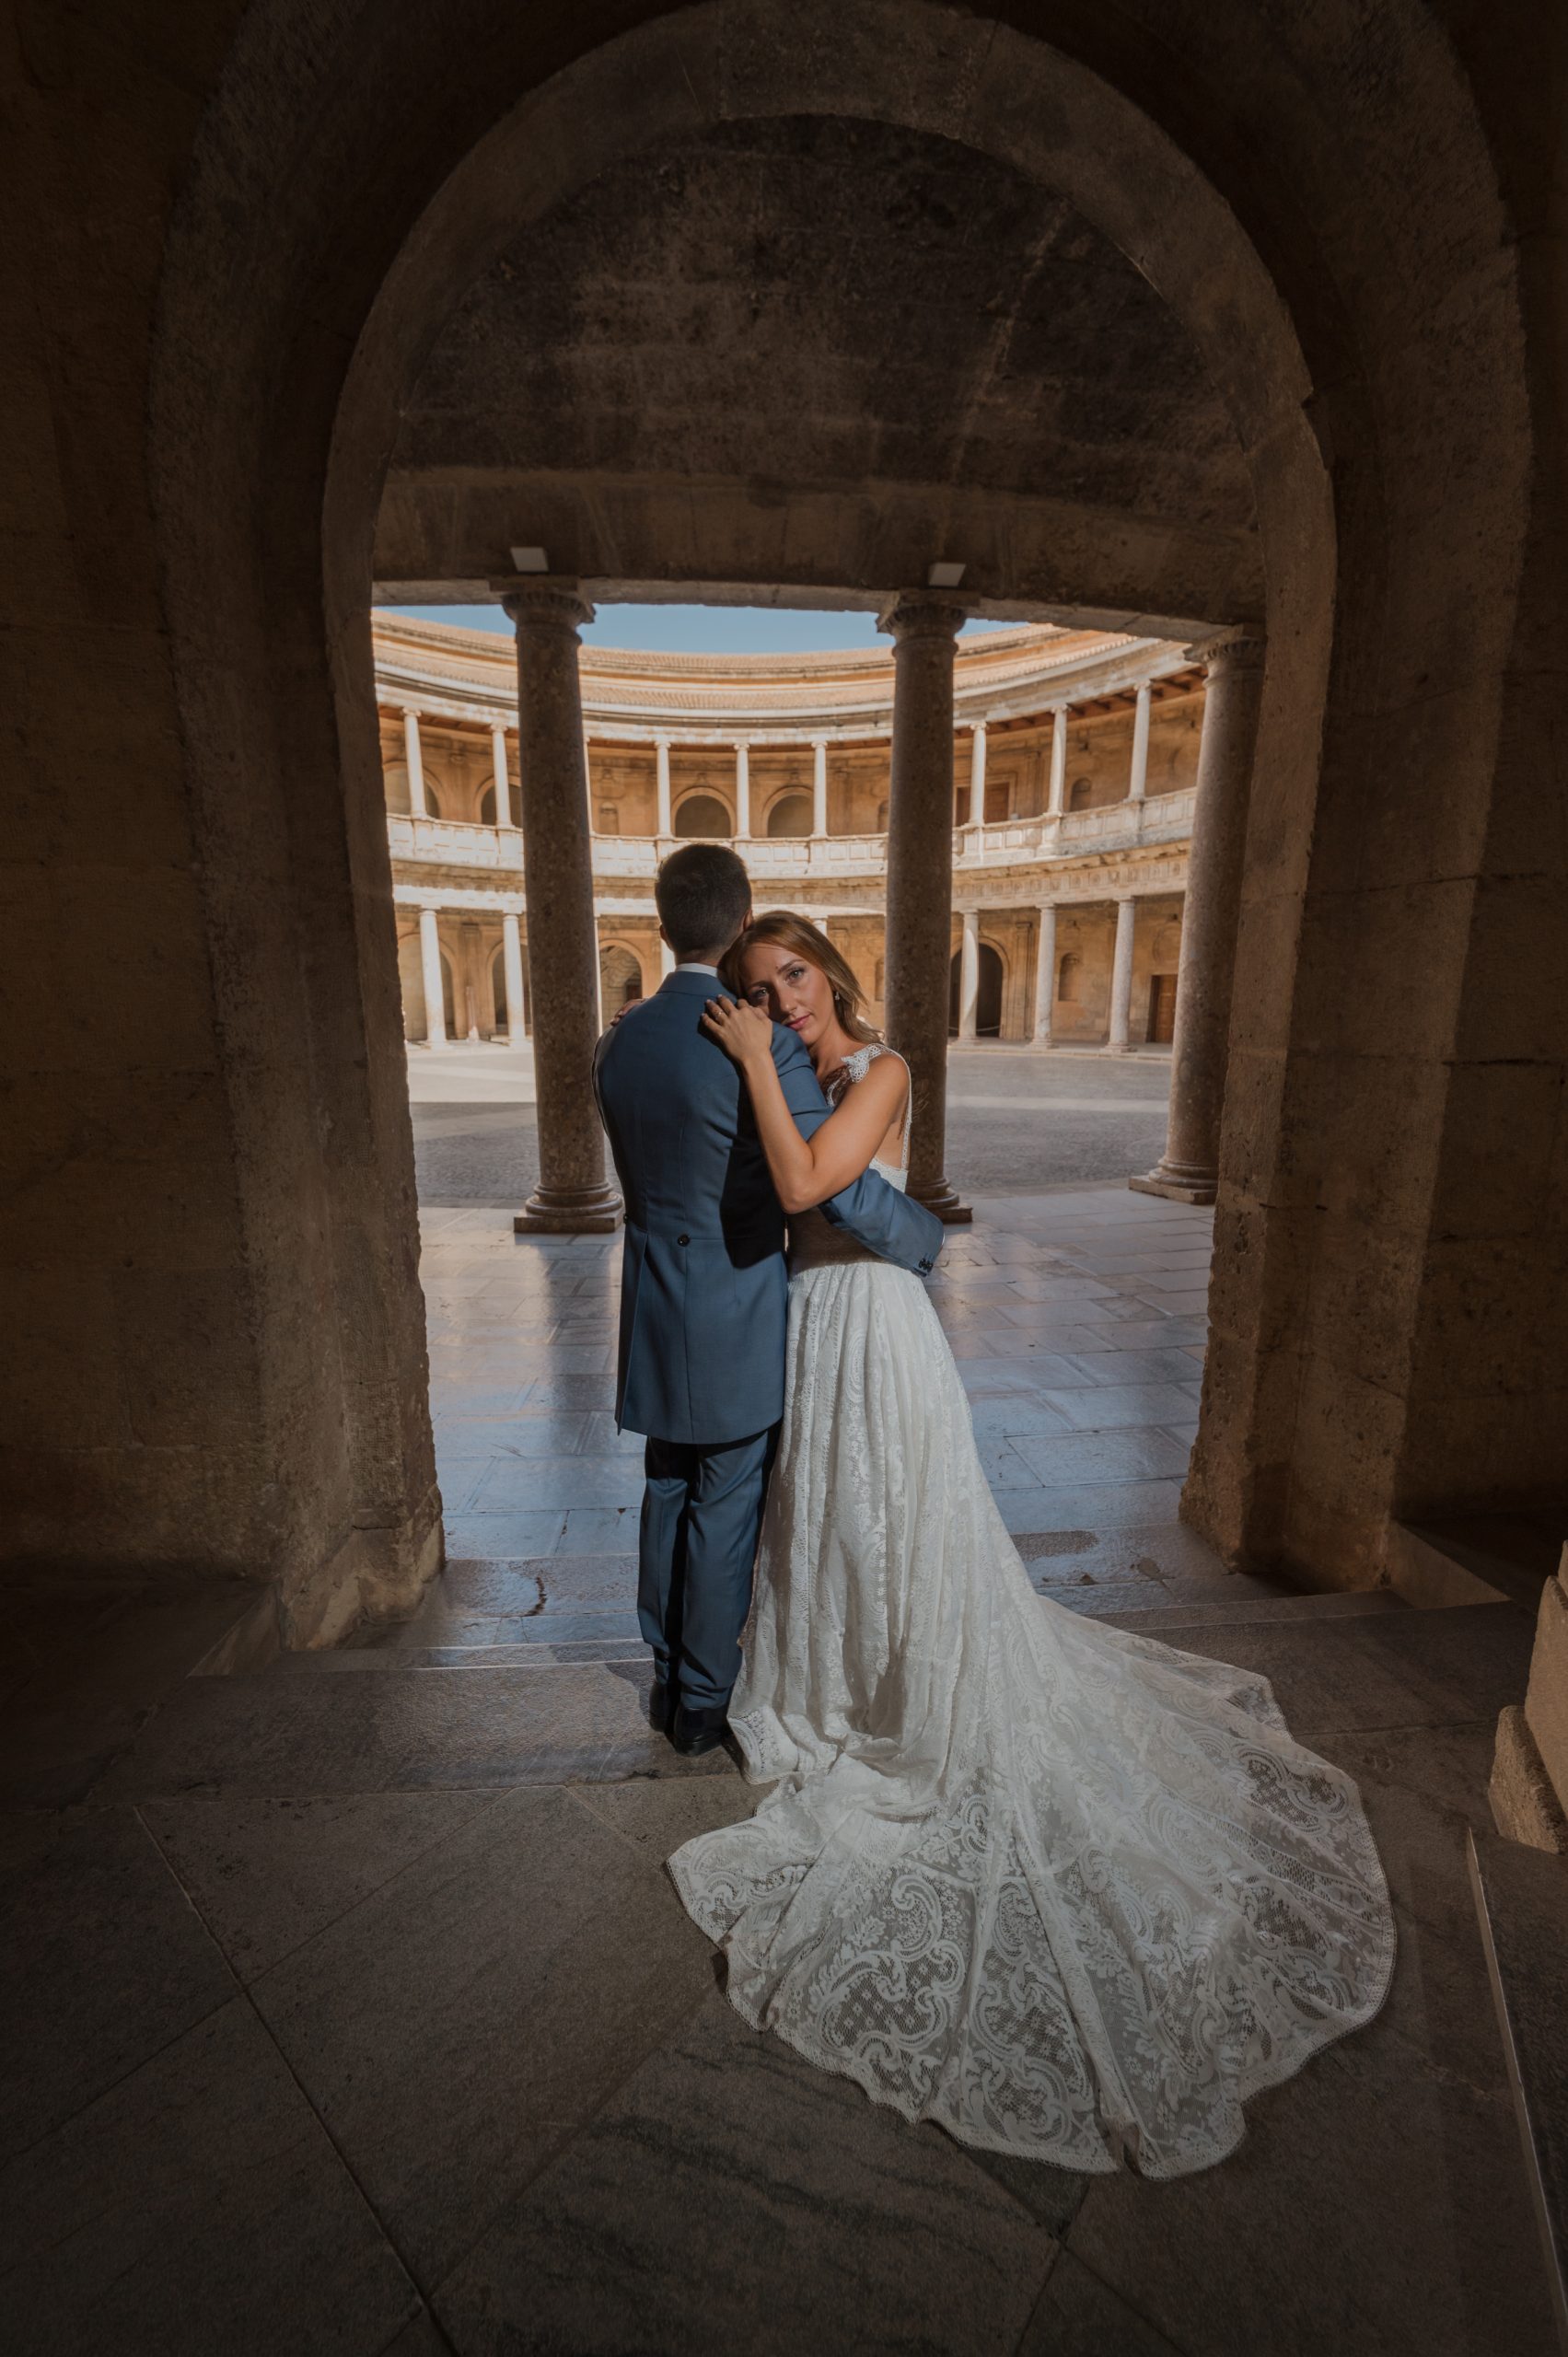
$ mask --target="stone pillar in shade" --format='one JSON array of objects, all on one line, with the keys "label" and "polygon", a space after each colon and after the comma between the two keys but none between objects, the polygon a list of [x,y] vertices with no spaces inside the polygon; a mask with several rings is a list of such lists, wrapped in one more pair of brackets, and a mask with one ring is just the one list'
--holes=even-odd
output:
[{"label": "stone pillar in shade", "polygon": [[519,922],[516,913],[506,912],[503,914],[503,971],[506,999],[508,1036],[511,1043],[519,1043],[525,1036],[525,1001]]},{"label": "stone pillar in shade", "polygon": [[1135,1190],[1200,1204],[1215,1200],[1248,808],[1262,689],[1265,645],[1259,638],[1236,638],[1206,652],[1207,680],[1179,948],[1167,1136],[1165,1153],[1152,1172],[1129,1181]]},{"label": "stone pillar in shade", "polygon": [[1070,707],[1063,704],[1052,707],[1052,730],[1050,794],[1047,815],[1060,819],[1064,809],[1068,730],[1070,723]]},{"label": "stone pillar in shade", "polygon": [[403,710],[406,768],[408,772],[411,814],[414,817],[428,815],[423,768],[419,713],[409,706]]},{"label": "stone pillar in shade", "polygon": [[672,819],[669,745],[668,738],[656,737],[656,784],[657,808],[655,831],[661,838],[668,838],[673,832]]},{"label": "stone pillar in shade", "polygon": [[1113,958],[1108,1050],[1118,1052],[1128,1051],[1135,916],[1135,900],[1130,896],[1118,900]]},{"label": "stone pillar in shade", "polygon": [[1133,734],[1128,799],[1134,804],[1143,804],[1146,795],[1150,723],[1152,694],[1150,683],[1146,681],[1136,688]]},{"label": "stone pillar in shade", "polygon": [[828,800],[827,744],[825,739],[819,737],[812,740],[814,759],[813,780],[813,813],[812,834],[818,838],[828,834]]},{"label": "stone pillar in shade", "polygon": [[616,1225],[620,1199],[605,1179],[605,1143],[591,1086],[592,1060],[598,1035],[598,958],[587,819],[587,786],[578,665],[578,629],[593,616],[575,580],[540,575],[511,587],[503,603],[517,627],[521,803],[528,914],[528,959],[538,1120],[540,1178],[534,1192],[514,1221],[517,1232],[603,1232]]},{"label": "stone pillar in shade", "polygon": [[974,725],[972,740],[970,806],[970,824],[976,828],[983,827],[987,740],[985,721],[979,721]]},{"label": "stone pillar in shade", "polygon": [[492,729],[493,753],[493,769],[495,800],[495,823],[498,828],[510,828],[513,824],[505,728],[497,726]]},{"label": "stone pillar in shade", "polygon": [[742,840],[749,838],[751,832],[749,790],[749,741],[739,739],[735,746],[736,837]]},{"label": "stone pillar in shade", "polygon": [[426,1011],[426,1041],[431,1050],[443,1049],[447,1044],[437,912],[427,905],[420,910],[420,935],[422,974]]},{"label": "stone pillar in shade", "polygon": [[966,608],[938,593],[912,592],[902,595],[878,620],[878,628],[894,638],[894,696],[889,790],[886,943],[886,981],[889,1041],[911,1065],[914,1105],[909,1191],[950,1223],[972,1218],[945,1176],[945,1110],[952,912],[953,686],[956,636],[966,617]]},{"label": "stone pillar in shade", "polygon": [[958,1039],[960,1045],[972,1044],[976,1041],[979,975],[979,922],[977,911],[966,911],[962,918],[963,930],[959,956],[959,979]]},{"label": "stone pillar in shade", "polygon": [[1034,1048],[1042,1050],[1051,1047],[1052,1032],[1055,971],[1056,908],[1054,902],[1041,905],[1039,913],[1039,936],[1035,983],[1033,1028],[1031,1043]]}]

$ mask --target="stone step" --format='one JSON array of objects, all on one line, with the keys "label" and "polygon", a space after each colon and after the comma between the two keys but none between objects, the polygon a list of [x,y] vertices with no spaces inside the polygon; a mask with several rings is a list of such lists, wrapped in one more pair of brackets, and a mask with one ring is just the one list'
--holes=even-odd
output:
[{"label": "stone step", "polygon": [[1472,1830],[1468,1840],[1470,1877],[1560,2340],[1568,2351],[1568,2018],[1562,2003],[1562,1958],[1568,1945],[1568,1860]]},{"label": "stone step", "polygon": [[1394,1524],[1390,1529],[1389,1574],[1396,1590],[1411,1604],[1425,1610],[1489,1601],[1506,1602],[1535,1616],[1546,1581],[1555,1573],[1568,1537],[1568,1508],[1557,1513],[1498,1514],[1458,1516],[1434,1523]]},{"label": "stone step", "polygon": [[418,1646],[411,1644],[341,1648],[282,1655],[274,1666],[280,1674],[296,1677],[344,1674],[385,1675],[430,1670],[522,1669],[540,1670],[582,1662],[648,1661],[648,1648],[640,1636],[623,1637],[542,1639],[526,1643]]},{"label": "stone step", "polygon": [[1404,1613],[1408,1608],[1403,1600],[1388,1590],[1279,1593],[1268,1596],[1253,1593],[1233,1599],[1223,1596],[1124,1609],[1094,1616],[1139,1633],[1158,1634],[1188,1629],[1219,1629],[1260,1623],[1341,1620]]}]

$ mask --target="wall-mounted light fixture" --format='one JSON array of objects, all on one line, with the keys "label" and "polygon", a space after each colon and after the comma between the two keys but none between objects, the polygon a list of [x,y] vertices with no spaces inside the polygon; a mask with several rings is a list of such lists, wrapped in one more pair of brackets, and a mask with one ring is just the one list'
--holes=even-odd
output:
[{"label": "wall-mounted light fixture", "polygon": [[961,582],[966,569],[965,563],[942,561],[929,564],[927,579],[928,586],[935,588],[957,588]]},{"label": "wall-mounted light fixture", "polygon": [[546,550],[540,547],[513,547],[509,552],[515,570],[520,574],[544,574],[550,571]]}]

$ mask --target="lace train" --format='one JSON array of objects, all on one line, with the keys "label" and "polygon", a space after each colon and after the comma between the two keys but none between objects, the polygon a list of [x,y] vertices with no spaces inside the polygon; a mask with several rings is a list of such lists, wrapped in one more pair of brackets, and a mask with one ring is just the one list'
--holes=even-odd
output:
[{"label": "lace train", "polygon": [[991,1497],[956,1366],[920,1281],[879,1262],[808,1267],[791,1280],[787,1400],[732,1721],[752,1780],[781,1780],[749,1821],[691,1840],[669,1863],[684,1904],[728,1957],[728,1993],[741,2014],[910,2119],[932,2118],[962,2141],[1095,2172],[1129,2159],[1148,2177],[1170,2177],[1221,2160],[1241,2138],[1243,2102],[1376,2013],[1390,1978],[1396,1937],[1382,1872],[1353,1782],[1292,1741],[1265,1679],[1095,1623],[1037,1596]]}]

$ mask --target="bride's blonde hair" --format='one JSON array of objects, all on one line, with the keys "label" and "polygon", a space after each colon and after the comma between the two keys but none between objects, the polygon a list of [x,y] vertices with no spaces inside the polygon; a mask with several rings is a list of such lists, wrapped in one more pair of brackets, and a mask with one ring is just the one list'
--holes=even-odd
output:
[{"label": "bride's blonde hair", "polygon": [[767,911],[742,933],[719,963],[719,975],[738,999],[746,996],[741,970],[743,956],[754,946],[771,944],[787,948],[822,971],[829,982],[837,1020],[849,1036],[862,1044],[879,1040],[882,1035],[862,1016],[865,994],[852,968],[824,933],[800,915],[786,910]]}]

